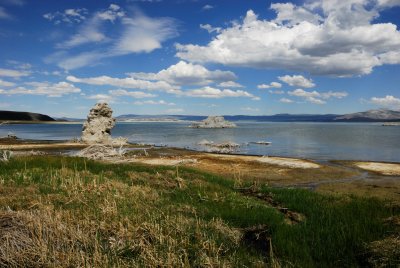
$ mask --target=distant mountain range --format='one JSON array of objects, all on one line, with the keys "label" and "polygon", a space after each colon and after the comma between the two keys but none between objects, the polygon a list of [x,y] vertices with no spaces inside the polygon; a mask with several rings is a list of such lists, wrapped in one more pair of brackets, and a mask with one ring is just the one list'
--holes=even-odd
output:
[{"label": "distant mountain range", "polygon": [[[246,121],[269,122],[400,122],[400,111],[396,111],[385,109],[380,109],[343,115],[335,114],[280,114],[265,116],[235,115],[228,115],[224,116],[227,121]],[[205,119],[207,116],[179,115],[143,115],[128,114],[124,115],[116,116],[117,121],[123,122],[136,121],[197,121]],[[56,120],[47,115],[35,113],[26,112],[4,111],[0,111],[0,121],[82,121],[85,119],[69,118],[56,118]]]},{"label": "distant mountain range", "polygon": [[77,118],[61,117],[54,117],[56,121],[67,122],[79,122],[83,121],[82,122],[86,120],[86,119]]},{"label": "distant mountain range", "polygon": [[[400,112],[384,109],[380,109],[376,110],[371,110],[363,112],[341,115],[337,114],[279,114],[267,116],[232,115],[224,115],[225,119],[229,121],[247,121],[270,122],[400,122]],[[197,121],[205,119],[207,116],[179,115],[142,115],[128,114],[116,117],[118,121],[190,121]]]},{"label": "distant mountain range", "polygon": [[[224,115],[224,119],[231,121],[256,121],[285,122],[289,122],[293,121],[300,122],[309,122],[307,121],[322,122],[331,121],[339,115],[330,115],[332,114],[324,115],[302,115],[280,114],[276,114],[278,115],[264,116],[236,115]],[[207,116],[183,115],[139,115],[129,114],[127,115],[123,115],[116,117],[117,121],[198,121],[207,118]]]},{"label": "distant mountain range", "polygon": [[3,121],[56,121],[56,120],[47,115],[36,113],[25,112],[9,111],[0,111],[0,120]]},{"label": "distant mountain range", "polygon": [[381,121],[387,122],[391,122],[400,121],[400,111],[396,111],[383,109],[379,109],[377,110],[370,110],[365,112],[361,112],[343,115],[336,118],[334,120],[338,121],[369,122],[375,122],[373,121],[383,122]]}]

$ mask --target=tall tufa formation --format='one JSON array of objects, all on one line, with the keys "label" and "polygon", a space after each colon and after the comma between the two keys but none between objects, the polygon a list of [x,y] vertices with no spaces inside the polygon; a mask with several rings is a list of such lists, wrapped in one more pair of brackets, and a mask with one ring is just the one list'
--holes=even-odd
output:
[{"label": "tall tufa formation", "polygon": [[87,121],[83,124],[82,135],[82,141],[88,144],[111,144],[112,142],[111,134],[111,130],[115,125],[115,120],[112,116],[113,111],[112,110],[107,103],[97,103],[90,111],[89,115],[87,117]]}]

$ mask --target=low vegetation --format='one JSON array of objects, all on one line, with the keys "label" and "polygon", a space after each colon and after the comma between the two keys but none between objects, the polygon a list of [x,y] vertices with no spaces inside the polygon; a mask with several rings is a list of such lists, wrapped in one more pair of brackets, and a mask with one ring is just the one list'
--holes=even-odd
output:
[{"label": "low vegetation", "polygon": [[321,267],[400,266],[398,244],[380,249],[379,245],[399,242],[399,221],[400,209],[392,204],[380,200],[345,196],[333,196],[297,189],[272,188],[252,182],[245,183],[197,170],[193,168],[152,166],[137,164],[111,164],[70,157],[39,156],[12,157],[8,162],[0,162],[0,267],[80,267],[190,267],[291,267]]}]

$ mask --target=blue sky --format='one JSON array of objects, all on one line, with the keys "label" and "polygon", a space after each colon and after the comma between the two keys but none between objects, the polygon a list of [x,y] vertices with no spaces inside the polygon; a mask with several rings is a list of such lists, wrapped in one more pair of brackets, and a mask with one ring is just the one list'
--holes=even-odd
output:
[{"label": "blue sky", "polygon": [[304,1],[220,0],[134,0],[102,1],[0,0],[0,110],[32,111],[59,117],[83,117],[97,101],[106,101],[110,103],[116,115],[129,113],[138,114],[187,114],[200,115],[237,114],[266,115],[278,113],[346,113],[378,108],[400,109],[400,15],[400,0],[308,0]]}]

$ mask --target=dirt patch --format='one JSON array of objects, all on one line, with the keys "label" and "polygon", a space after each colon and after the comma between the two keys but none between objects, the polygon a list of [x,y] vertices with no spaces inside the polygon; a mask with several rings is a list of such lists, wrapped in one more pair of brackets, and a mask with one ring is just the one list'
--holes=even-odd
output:
[{"label": "dirt patch", "polygon": [[243,234],[242,239],[243,243],[254,248],[259,251],[264,253],[264,254],[269,252],[271,247],[271,236],[270,231],[267,225],[256,225],[258,226],[253,226],[241,229],[241,230]]},{"label": "dirt patch", "polygon": [[374,172],[384,175],[391,175],[393,176],[400,175],[400,164],[390,163],[370,162],[355,162],[354,165],[362,169],[363,169]]},{"label": "dirt patch", "polygon": [[271,231],[267,225],[261,224],[262,225],[250,226],[252,227],[243,228],[240,230],[242,234],[242,243],[254,249],[262,254],[268,264],[267,266],[265,264],[259,265],[254,264],[254,267],[275,267],[273,268],[282,267],[281,263],[279,261],[275,256],[272,244]]}]

